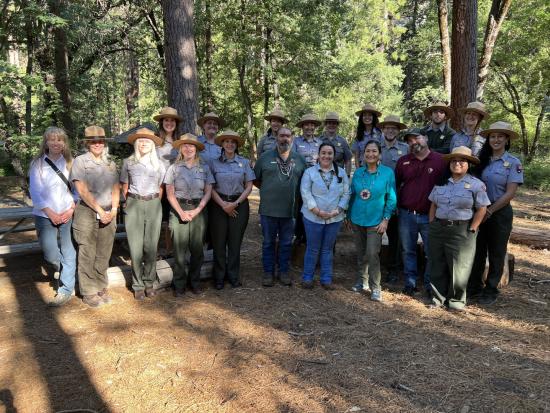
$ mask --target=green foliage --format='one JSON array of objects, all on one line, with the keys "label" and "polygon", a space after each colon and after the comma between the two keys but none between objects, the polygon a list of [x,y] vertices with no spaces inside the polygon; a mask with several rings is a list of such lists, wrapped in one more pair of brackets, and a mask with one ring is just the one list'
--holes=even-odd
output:
[{"label": "green foliage", "polygon": [[550,191],[550,156],[546,156],[545,158],[538,159],[528,164],[524,165],[524,170],[525,186],[531,188],[536,189],[542,191]]},{"label": "green foliage", "polygon": [[19,160],[20,163],[26,177],[32,160],[38,155],[40,149],[40,145],[42,141],[42,136],[30,135],[14,135],[9,137],[5,141],[5,150],[10,158]]}]

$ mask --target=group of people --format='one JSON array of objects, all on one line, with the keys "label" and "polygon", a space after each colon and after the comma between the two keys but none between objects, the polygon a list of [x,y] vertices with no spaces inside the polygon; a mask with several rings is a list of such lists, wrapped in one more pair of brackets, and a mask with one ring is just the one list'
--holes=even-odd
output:
[{"label": "group of people", "polygon": [[[300,285],[308,290],[314,287],[315,269],[319,263],[321,287],[333,290],[333,255],[337,237],[343,224],[354,232],[358,271],[352,291],[369,292],[371,300],[382,301],[380,258],[383,233],[387,234],[389,245],[388,282],[396,282],[402,266],[405,285],[402,293],[412,296],[417,290],[417,239],[421,236],[426,257],[423,284],[431,306],[460,310],[466,305],[466,296],[479,296],[479,303],[492,304],[496,299],[513,218],[510,202],[523,179],[521,162],[507,152],[511,140],[518,136],[506,122],[497,122],[482,131],[479,124],[488,116],[482,103],[473,102],[458,111],[462,114],[462,131],[456,132],[447,125],[454,112],[440,101],[424,110],[429,122],[424,129],[410,129],[394,114],[379,120],[383,114],[369,103],[356,113],[358,117],[357,134],[351,146],[338,132],[340,120],[336,112],[328,112],[322,122],[313,112],[303,115],[296,125],[303,133],[295,138],[283,112],[277,109],[266,116],[270,128],[257,144],[257,161],[253,163],[238,153],[245,140],[231,130],[220,131],[225,122],[215,113],[208,113],[197,121],[204,133],[199,137],[189,133],[177,137],[179,125],[185,120],[173,108],[165,107],[154,118],[158,123],[158,134],[144,127],[129,136],[128,143],[134,146],[134,153],[124,161],[120,173],[108,155],[107,138],[102,127],[90,126],[84,130],[85,153],[72,160],[67,134],[56,126],[45,130],[41,151],[30,168],[30,189],[39,241],[60,285],[51,305],[61,306],[71,299],[77,273],[82,302],[94,308],[112,301],[107,289],[107,270],[113,244],[119,204],[123,204],[123,213],[132,263],[132,288],[136,301],[155,296],[156,265],[159,239],[164,224],[166,244],[174,256],[173,284],[175,297],[183,297],[187,289],[198,295],[205,240],[212,247],[214,259],[213,278],[216,290],[228,283],[234,288],[241,286],[240,249],[249,218],[248,198],[254,184],[260,189],[259,213],[262,232],[263,287],[273,286],[277,280],[288,287],[293,282],[289,267],[293,243],[306,245]],[[486,281],[482,278],[488,256],[489,269]],[[316,129],[323,124],[323,132],[317,136]],[[357,166],[352,176],[352,158]]]}]

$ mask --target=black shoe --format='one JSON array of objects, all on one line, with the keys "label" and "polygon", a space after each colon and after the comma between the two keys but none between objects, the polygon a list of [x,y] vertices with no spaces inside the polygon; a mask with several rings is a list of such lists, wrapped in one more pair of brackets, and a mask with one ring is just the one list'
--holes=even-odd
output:
[{"label": "black shoe", "polygon": [[495,295],[484,295],[478,299],[478,304],[483,305],[489,306],[495,303],[497,299],[497,296]]},{"label": "black shoe", "polygon": [[415,287],[409,286],[405,286],[403,290],[402,291],[403,294],[412,297],[414,297],[416,291]]},{"label": "black shoe", "polygon": [[230,282],[231,287],[234,288],[238,288],[242,287],[242,283],[239,281],[235,281],[237,282]]},{"label": "black shoe", "polygon": [[224,283],[222,280],[221,282],[217,282],[215,283],[215,287],[217,290],[221,290],[224,289]]},{"label": "black shoe", "polygon": [[177,298],[181,298],[185,296],[185,289],[183,288],[179,289],[177,287],[174,291],[174,296]]},{"label": "black shoe", "polygon": [[386,278],[386,282],[390,284],[394,284],[398,283],[398,278],[399,280],[398,274],[395,272],[393,271],[388,273]]}]

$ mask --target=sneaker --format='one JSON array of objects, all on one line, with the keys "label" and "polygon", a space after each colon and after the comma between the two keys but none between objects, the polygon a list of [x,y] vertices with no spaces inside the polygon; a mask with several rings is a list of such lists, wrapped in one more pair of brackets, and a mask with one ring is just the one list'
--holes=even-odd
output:
[{"label": "sneaker", "polygon": [[381,290],[377,289],[373,290],[372,290],[370,298],[373,301],[381,302],[382,301],[382,297]]},{"label": "sneaker", "polygon": [[363,286],[363,284],[357,283],[351,289],[352,291],[357,293],[361,293],[365,291],[368,291],[368,287],[366,290]]},{"label": "sneaker", "polygon": [[137,290],[135,291],[134,292],[134,296],[135,300],[139,301],[143,301],[145,298],[145,294],[143,290]]},{"label": "sneaker", "polygon": [[103,302],[105,304],[110,304],[112,303],[112,299],[108,292],[107,288],[105,288],[100,291],[97,294]]},{"label": "sneaker", "polygon": [[96,308],[101,306],[105,304],[104,303],[101,297],[96,294],[94,295],[84,295],[82,301],[87,305],[93,308]]},{"label": "sneaker", "polygon": [[62,306],[71,300],[72,296],[71,294],[61,293],[57,293],[53,300],[48,303],[49,306],[54,307],[58,307]]},{"label": "sneaker", "polygon": [[291,278],[289,273],[285,272],[279,274],[279,279],[281,283],[282,284],[286,286],[291,286],[292,282]]},{"label": "sneaker", "polygon": [[57,280],[60,278],[60,273],[59,271],[55,271],[53,274],[53,278]]},{"label": "sneaker", "polygon": [[302,281],[301,286],[304,289],[313,289],[314,286],[312,281]]},{"label": "sneaker", "polygon": [[402,291],[403,294],[408,296],[412,297],[415,295],[416,289],[415,287],[409,286],[405,286],[403,290]]},{"label": "sneaker", "polygon": [[273,287],[274,285],[273,275],[270,273],[264,273],[263,275],[262,282],[262,286],[267,287]]},{"label": "sneaker", "polygon": [[478,304],[487,306],[491,305],[495,303],[497,299],[497,296],[495,295],[484,295],[478,299]]}]

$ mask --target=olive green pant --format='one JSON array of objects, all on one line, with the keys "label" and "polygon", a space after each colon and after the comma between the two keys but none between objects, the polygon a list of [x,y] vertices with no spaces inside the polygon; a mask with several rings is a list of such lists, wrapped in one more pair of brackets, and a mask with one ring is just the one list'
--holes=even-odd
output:
[{"label": "olive green pant", "polygon": [[[513,211],[512,206],[508,205],[493,213],[490,218],[480,225],[477,240],[476,251],[468,287],[469,292],[474,293],[478,293],[483,292],[483,295],[490,296],[496,296],[499,292],[497,288],[502,276],[506,255],[508,242],[512,228],[513,218]],[[486,281],[484,286],[482,277],[485,270],[487,257],[489,262],[489,268]]]},{"label": "olive green pant", "polygon": [[125,225],[132,263],[132,290],[137,291],[152,288],[156,277],[156,257],[161,228],[162,210],[161,202],[159,198],[148,200],[141,200],[129,197],[127,200],[125,211]]},{"label": "olive green pant", "polygon": [[[207,222],[207,215],[204,209],[192,221],[188,222],[181,221],[179,215],[172,210],[170,213],[169,224],[172,236],[173,242],[175,265],[173,280],[174,287],[178,290],[186,289],[188,278],[192,288],[198,288],[200,280],[200,272],[204,257],[203,246]],[[183,210],[191,210],[196,208],[196,206],[179,203]],[[191,254],[188,268],[186,261],[187,252]]]},{"label": "olive green pant", "polygon": [[430,265],[431,286],[433,295],[433,303],[441,306],[445,304],[452,309],[462,309],[466,304],[466,291],[475,253],[476,243],[476,234],[469,232],[469,222],[465,222],[455,225],[443,226],[439,221],[433,221],[429,227],[429,245],[428,258]]},{"label": "olive green pant", "polygon": [[246,200],[236,208],[237,214],[235,218],[228,216],[217,203],[213,203],[209,209],[209,227],[213,249],[214,259],[214,275],[216,283],[223,283],[226,274],[230,284],[235,284],[239,282],[240,266],[240,254],[241,246],[244,235],[249,219],[249,202]]},{"label": "olive green pant", "polygon": [[372,290],[380,290],[381,273],[380,268],[380,254],[382,238],[382,234],[380,234],[373,228],[353,225],[356,243],[358,272],[355,285],[362,285],[365,290],[368,286]]},{"label": "olive green pant", "polygon": [[101,224],[97,218],[95,211],[84,205],[78,204],[75,209],[73,221],[73,236],[78,246],[78,278],[80,293],[83,295],[95,295],[108,285],[107,272],[112,251],[114,239],[114,235],[116,231],[116,220],[114,219],[107,225]]}]

